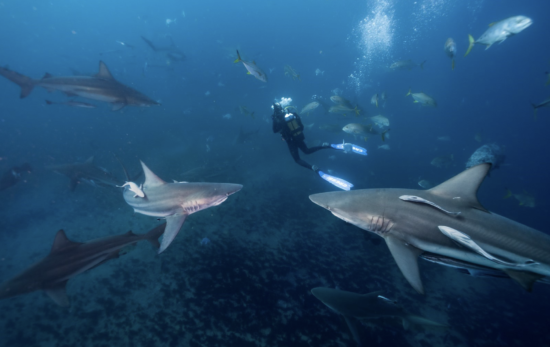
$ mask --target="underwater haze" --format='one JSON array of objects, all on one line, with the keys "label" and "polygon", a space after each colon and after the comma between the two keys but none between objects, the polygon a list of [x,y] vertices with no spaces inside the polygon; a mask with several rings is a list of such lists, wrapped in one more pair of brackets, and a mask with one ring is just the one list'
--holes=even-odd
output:
[{"label": "underwater haze", "polygon": [[[548,234],[550,147],[550,47],[548,43],[550,3],[538,0],[448,0],[156,1],[72,1],[0,0],[0,176],[0,284],[8,281],[48,256],[64,269],[75,264],[75,257],[51,257],[77,247],[57,234],[62,229],[70,241],[88,244],[94,240],[121,235],[121,246],[101,246],[103,254],[54,286],[45,280],[12,296],[0,292],[0,347],[55,346],[356,346],[365,341],[370,346],[550,346],[550,286],[541,279],[529,293],[512,279],[469,276],[447,267],[423,261],[419,262],[426,295],[418,294],[404,278],[382,239],[340,219],[309,201],[310,194],[341,190],[294,161],[286,142],[272,130],[273,103],[282,102],[300,115],[307,147],[352,143],[368,150],[365,156],[330,148],[299,157],[310,165],[353,184],[352,190],[379,188],[429,189],[464,171],[474,152],[486,145],[499,153],[474,155],[474,163],[491,162],[493,166],[477,194],[486,209]],[[174,240],[161,254],[147,242],[133,242],[126,233],[144,234],[163,223],[168,214],[147,214],[128,205],[144,197],[132,196],[127,204],[125,182],[132,180],[147,193],[155,174],[166,182],[227,183],[242,185],[242,189],[204,206],[197,195],[187,198],[195,204]],[[379,291],[415,314],[448,325],[447,329],[404,329],[400,320],[362,320],[357,338],[342,318],[310,293],[314,287],[331,287],[362,294]],[[480,39],[485,32],[514,16],[527,16],[533,23],[519,32],[499,31],[506,38],[487,47]],[[443,49],[449,37],[457,44],[452,58]],[[320,104],[310,111],[299,112],[314,100]],[[478,41],[466,57],[470,37]],[[70,306],[56,305],[64,300],[64,284]],[[144,175],[140,159],[154,174]],[[352,122],[354,133],[342,130]],[[32,275],[47,278],[47,270]]]}]

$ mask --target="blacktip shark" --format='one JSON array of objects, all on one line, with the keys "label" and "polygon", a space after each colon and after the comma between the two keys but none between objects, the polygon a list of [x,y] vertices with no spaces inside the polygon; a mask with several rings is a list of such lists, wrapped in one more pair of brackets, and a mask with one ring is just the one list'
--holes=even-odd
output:
[{"label": "blacktip shark", "polygon": [[148,46],[156,52],[161,52],[166,54],[167,64],[169,65],[173,62],[180,62],[186,60],[186,56],[182,51],[178,49],[170,35],[169,37],[171,44],[168,46],[160,46],[156,45],[151,41],[142,36],[141,37]]},{"label": "blacktip shark", "polygon": [[81,163],[65,164],[49,166],[45,168],[57,172],[66,176],[70,179],[70,190],[74,191],[79,183],[86,183],[95,187],[99,186],[106,187],[110,186],[115,187],[121,182],[108,171],[95,165],[94,162],[94,158],[93,156]]},{"label": "blacktip shark", "polygon": [[51,91],[60,91],[65,93],[69,96],[78,96],[89,99],[113,104],[113,111],[119,110],[126,106],[139,106],[144,107],[154,105],[159,105],[159,103],[134,89],[123,84],[114,79],[104,62],[100,60],[99,65],[99,71],[96,75],[90,76],[77,76],[55,77],[48,73],[41,79],[35,80],[11,70],[0,67],[0,74],[21,87],[20,98],[25,98],[30,94],[35,86],[39,86]]},{"label": "blacktip shark", "polygon": [[332,288],[318,287],[311,290],[312,294],[324,304],[335,312],[343,316],[355,340],[359,345],[363,345],[357,324],[357,320],[362,320],[387,317],[394,317],[402,320],[403,326],[406,329],[412,326],[420,326],[440,328],[447,328],[447,325],[435,322],[419,316],[413,315],[408,312],[396,302],[381,295],[381,292],[374,292],[366,294],[359,294]]},{"label": "blacktip shark", "polygon": [[[164,181],[155,174],[142,162],[141,163],[145,176],[145,181],[140,188],[141,193],[136,193],[136,189],[132,189],[133,185],[128,184],[123,191],[123,196],[126,202],[133,208],[135,212],[149,216],[157,217],[166,219],[167,225],[159,251],[160,255],[170,244],[174,240],[185,220],[191,214],[221,204],[231,195],[241,190],[243,186],[239,184],[219,183],[209,183],[203,182],[199,183],[179,182],[168,183]],[[139,196],[143,193],[143,197]]]},{"label": "blacktip shark", "polygon": [[0,285],[0,299],[3,299],[43,289],[55,303],[64,307],[69,306],[69,300],[66,293],[66,284],[72,278],[88,270],[96,267],[112,259],[118,258],[125,247],[135,244],[140,241],[147,240],[156,248],[160,246],[158,239],[164,231],[166,224],[164,223],[146,233],[137,235],[130,231],[124,234],[97,239],[82,243],[69,240],[63,230],[57,232],[50,254],[40,261],[12,279]]},{"label": "blacktip shark", "polygon": [[237,144],[243,144],[249,142],[252,137],[257,135],[258,134],[260,129],[255,130],[247,132],[242,130],[242,127],[239,132],[239,133],[235,139],[234,143]]},{"label": "blacktip shark", "polygon": [[0,191],[2,191],[17,184],[21,179],[21,173],[31,173],[33,168],[27,163],[25,163],[20,166],[15,166],[6,171],[0,178]]},{"label": "blacktip shark", "polygon": [[539,231],[489,211],[480,204],[476,195],[478,189],[491,167],[491,164],[481,164],[470,168],[441,184],[428,190],[396,189],[372,189],[314,194],[309,197],[316,204],[328,210],[335,216],[364,230],[372,232],[384,238],[400,270],[411,285],[420,293],[424,292],[418,266],[418,257],[426,252],[466,264],[471,264],[502,271],[530,292],[535,282],[550,276],[550,236]]},{"label": "blacktip shark", "polygon": [[[534,113],[534,117],[536,120],[537,116],[537,109],[544,107],[550,107],[550,97],[547,98],[538,104],[535,104],[531,103],[532,108],[533,106]],[[550,79],[549,80],[550,82]]]}]

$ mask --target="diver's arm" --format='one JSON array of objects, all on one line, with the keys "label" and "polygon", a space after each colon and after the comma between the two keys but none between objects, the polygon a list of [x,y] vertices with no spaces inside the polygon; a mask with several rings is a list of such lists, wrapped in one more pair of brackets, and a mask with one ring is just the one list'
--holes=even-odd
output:
[{"label": "diver's arm", "polygon": [[272,115],[273,122],[273,126],[272,128],[274,133],[279,133],[282,129],[282,125],[279,119],[276,115]]}]

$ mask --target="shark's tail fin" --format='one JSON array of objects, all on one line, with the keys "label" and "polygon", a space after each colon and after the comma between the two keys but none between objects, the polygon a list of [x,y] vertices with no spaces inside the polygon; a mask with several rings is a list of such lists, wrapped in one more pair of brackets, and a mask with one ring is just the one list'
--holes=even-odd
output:
[{"label": "shark's tail fin", "polygon": [[154,50],[152,51],[157,51],[157,49],[151,41],[142,36],[141,37],[147,44],[149,46]]},{"label": "shark's tail fin", "polygon": [[29,95],[32,91],[35,85],[35,81],[32,79],[9,69],[0,67],[0,74],[21,87],[20,98],[24,98]]},{"label": "shark's tail fin", "polygon": [[429,320],[423,317],[414,315],[407,315],[402,318],[404,330],[408,330],[411,328],[419,328],[417,327],[426,328],[436,328],[445,329],[449,326],[433,321]]},{"label": "shark's tail fin", "polygon": [[423,71],[424,68],[424,65],[427,61],[428,60],[424,60],[424,61],[420,63],[420,67]]},{"label": "shark's tail fin", "polygon": [[155,246],[155,250],[160,248],[160,244],[158,240],[160,237],[164,232],[166,227],[166,223],[162,223],[162,224],[156,227],[145,234],[144,239],[151,243],[154,248]]}]

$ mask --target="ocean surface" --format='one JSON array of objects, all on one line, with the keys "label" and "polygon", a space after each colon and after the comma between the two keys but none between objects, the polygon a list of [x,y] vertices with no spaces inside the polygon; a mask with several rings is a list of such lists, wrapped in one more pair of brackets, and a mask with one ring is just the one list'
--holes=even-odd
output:
[{"label": "ocean surface", "polygon": [[[19,173],[15,183],[0,192],[0,283],[7,281],[48,255],[60,228],[72,242],[86,242],[131,231],[142,235],[164,221],[135,212],[123,199],[121,188],[87,184],[82,178],[72,191],[69,178],[52,169],[55,165],[81,163],[92,157],[95,166],[109,172],[122,185],[126,181],[121,162],[138,184],[142,182],[140,159],[164,181],[238,183],[244,187],[221,204],[190,215],[172,244],[159,256],[147,241],[125,249],[120,256],[68,280],[66,290],[71,306],[59,307],[41,290],[0,300],[0,346],[357,346],[343,319],[311,294],[310,289],[321,286],[361,293],[379,291],[412,312],[449,326],[448,330],[405,330],[400,322],[365,321],[360,327],[361,339],[371,346],[550,346],[550,285],[537,282],[530,294],[510,279],[473,277],[421,260],[420,267],[426,295],[419,295],[403,277],[382,238],[344,222],[310,201],[309,194],[340,190],[294,162],[280,135],[272,133],[272,103],[288,97],[298,110],[316,99],[327,103],[302,117],[307,145],[350,142],[368,149],[367,157],[331,149],[301,156],[305,161],[354,184],[354,189],[387,188],[423,189],[417,183],[424,179],[434,186],[463,171],[473,151],[487,144],[498,144],[506,158],[485,180],[478,193],[479,201],[490,211],[548,233],[550,147],[550,109],[540,107],[535,117],[532,105],[549,98],[550,47],[548,43],[550,3],[544,1],[434,0],[172,1],[55,1],[4,0],[0,2],[0,66],[38,80],[46,73],[56,76],[94,76],[102,60],[116,80],[161,104],[148,107],[127,106],[114,112],[110,103],[50,91],[37,85],[26,98],[19,98],[20,87],[0,76],[0,174],[11,175],[12,168],[28,163],[32,169]],[[533,25],[488,49],[477,44],[466,58],[469,34],[478,39],[492,23],[520,14],[532,19]],[[374,115],[383,115],[391,122],[384,142],[379,134],[353,136],[341,130],[348,123],[368,124]],[[346,98],[360,113],[341,114],[327,112],[333,94]],[[237,59],[237,49],[244,61],[253,62],[268,76],[267,84],[253,77]],[[408,91],[425,93],[437,101],[437,108],[414,103]],[[451,37],[458,45],[454,71],[442,46]],[[186,56],[177,60],[161,49],[154,51],[147,41]],[[393,62],[410,60],[415,64],[409,69],[391,69]],[[76,107],[62,103],[72,100],[92,104],[97,108]],[[387,96],[376,105],[370,99],[376,93]],[[292,79],[288,66],[300,76]]]}]

